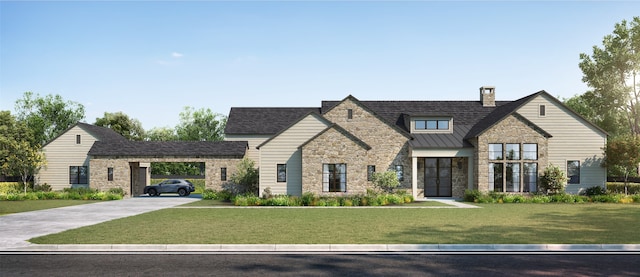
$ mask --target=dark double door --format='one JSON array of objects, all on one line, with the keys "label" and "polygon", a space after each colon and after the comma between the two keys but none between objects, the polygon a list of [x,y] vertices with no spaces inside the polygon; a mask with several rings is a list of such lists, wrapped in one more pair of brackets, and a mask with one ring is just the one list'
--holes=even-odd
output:
[{"label": "dark double door", "polygon": [[425,170],[424,174],[425,184],[425,197],[452,197],[452,158],[425,158]]}]

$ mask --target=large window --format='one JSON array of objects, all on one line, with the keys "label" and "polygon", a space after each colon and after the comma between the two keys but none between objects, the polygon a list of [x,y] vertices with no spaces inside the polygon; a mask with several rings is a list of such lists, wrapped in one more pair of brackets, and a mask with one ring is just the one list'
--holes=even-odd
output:
[{"label": "large window", "polygon": [[346,192],[347,178],[347,169],[346,164],[323,164],[323,192]]},{"label": "large window", "polygon": [[567,161],[567,171],[568,183],[571,184],[580,184],[580,161],[574,161]]},{"label": "large window", "polygon": [[538,172],[537,163],[531,161],[538,160],[538,148],[536,143],[508,143],[504,144],[498,143],[488,144],[489,168],[489,190],[500,192],[537,192]]},{"label": "large window", "polygon": [[286,182],[286,164],[277,164],[277,182]]},{"label": "large window", "polygon": [[70,184],[88,184],[88,167],[86,166],[70,166],[69,169],[69,180]]}]

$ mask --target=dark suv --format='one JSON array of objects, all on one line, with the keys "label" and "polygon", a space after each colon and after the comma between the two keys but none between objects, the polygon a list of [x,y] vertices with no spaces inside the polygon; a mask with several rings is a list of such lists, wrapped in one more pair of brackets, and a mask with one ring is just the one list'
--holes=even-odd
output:
[{"label": "dark suv", "polygon": [[144,193],[150,196],[159,196],[163,193],[177,193],[181,196],[187,196],[191,194],[191,192],[195,191],[194,185],[190,182],[186,180],[180,179],[169,179],[157,184],[153,185],[144,187]]}]

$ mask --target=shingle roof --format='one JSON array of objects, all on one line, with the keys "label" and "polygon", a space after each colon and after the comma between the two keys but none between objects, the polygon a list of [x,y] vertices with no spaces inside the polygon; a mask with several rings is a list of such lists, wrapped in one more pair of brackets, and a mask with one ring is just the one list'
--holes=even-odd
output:
[{"label": "shingle roof", "polygon": [[78,122],[71,126],[62,132],[60,134],[43,145],[43,147],[49,144],[54,141],[61,136],[66,133],[71,129],[77,126],[90,134],[95,138],[100,141],[122,141],[127,139],[118,133],[109,128],[98,126],[80,122]]},{"label": "shingle roof", "polygon": [[536,96],[542,92],[538,92],[514,101],[505,104],[495,108],[493,111],[484,117],[476,123],[466,136],[465,138],[471,138],[476,137],[489,128],[501,120],[505,117],[513,113],[520,107]]},{"label": "shingle roof", "polygon": [[111,142],[96,141],[89,151],[88,155],[95,156],[124,156],[147,157],[164,157],[168,156],[183,157],[243,157],[249,144],[245,141],[218,141],[216,142],[206,141],[125,141]]},{"label": "shingle roof", "polygon": [[225,134],[230,135],[272,135],[277,133],[289,126],[297,120],[311,112],[320,113],[320,108],[306,108],[232,108],[229,114],[225,130]]}]

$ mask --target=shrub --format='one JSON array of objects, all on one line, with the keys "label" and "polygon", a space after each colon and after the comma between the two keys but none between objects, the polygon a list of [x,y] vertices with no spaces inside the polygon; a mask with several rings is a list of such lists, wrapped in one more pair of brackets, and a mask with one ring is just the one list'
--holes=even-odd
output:
[{"label": "shrub", "polygon": [[400,183],[398,179],[397,172],[389,170],[385,172],[374,172],[372,175],[372,181],[375,186],[386,192],[392,193],[394,189],[398,187]]},{"label": "shrub", "polygon": [[22,186],[17,182],[0,182],[0,194],[6,194],[22,192],[21,191]]},{"label": "shrub", "polygon": [[[610,182],[606,184],[607,188],[607,190],[611,193],[624,193],[625,191],[625,187],[624,183],[616,183]],[[629,195],[630,194],[640,194],[640,183],[629,183],[627,185]]]},{"label": "shrub", "polygon": [[206,200],[219,200],[218,197],[218,193],[215,191],[211,189],[205,189],[202,193],[202,198]]},{"label": "shrub", "polygon": [[39,185],[35,185],[33,190],[35,191],[33,192],[50,192],[52,189],[51,190],[51,186],[46,183],[45,184]]},{"label": "shrub", "polygon": [[115,188],[110,188],[108,191],[109,194],[113,194],[122,196],[127,195],[121,187],[117,187]]},{"label": "shrub", "polygon": [[598,195],[602,195],[606,194],[606,189],[600,186],[593,186],[586,189],[580,193],[581,195],[590,196]]},{"label": "shrub", "polygon": [[563,193],[567,180],[567,179],[563,171],[557,166],[551,164],[545,168],[543,175],[541,177],[541,187],[544,192],[551,194]]},{"label": "shrub", "polygon": [[481,192],[478,190],[470,190],[466,189],[464,193],[463,200],[466,202],[477,202],[481,195]]}]

